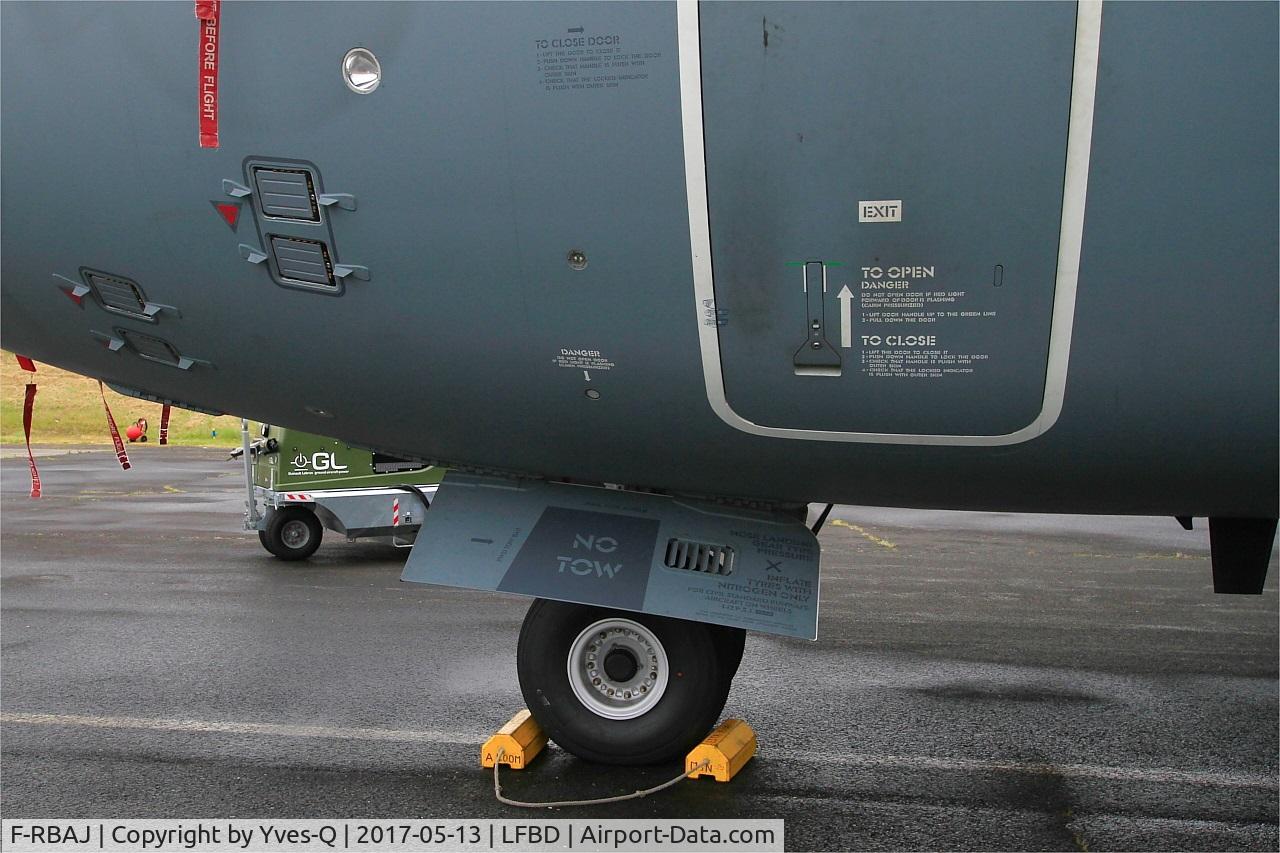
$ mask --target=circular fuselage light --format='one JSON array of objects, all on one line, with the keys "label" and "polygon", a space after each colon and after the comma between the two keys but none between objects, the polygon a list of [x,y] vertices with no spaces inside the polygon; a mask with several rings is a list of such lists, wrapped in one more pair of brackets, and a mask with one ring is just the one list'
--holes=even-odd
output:
[{"label": "circular fuselage light", "polygon": [[373,53],[367,49],[360,47],[350,49],[344,57],[342,64],[343,77],[349,89],[359,94],[369,94],[379,87],[381,76],[381,69],[379,61]]}]

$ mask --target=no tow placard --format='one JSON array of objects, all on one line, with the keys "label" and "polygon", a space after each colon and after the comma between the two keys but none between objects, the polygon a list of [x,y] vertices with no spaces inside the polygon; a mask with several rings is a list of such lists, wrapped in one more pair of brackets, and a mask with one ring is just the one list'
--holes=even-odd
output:
[{"label": "no tow placard", "polygon": [[722,624],[793,637],[816,638],[819,546],[815,537],[801,522],[783,515],[701,503],[664,496],[538,481],[517,481],[452,473],[447,474],[402,574],[405,581],[499,591]]}]

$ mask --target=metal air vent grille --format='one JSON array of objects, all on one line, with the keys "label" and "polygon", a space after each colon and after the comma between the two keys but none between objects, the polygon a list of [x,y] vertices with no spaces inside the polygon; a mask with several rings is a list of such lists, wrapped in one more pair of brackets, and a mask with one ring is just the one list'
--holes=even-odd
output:
[{"label": "metal air vent grille", "polygon": [[376,474],[393,473],[422,470],[431,467],[428,463],[417,460],[412,460],[380,453],[374,452],[372,456],[372,469]]},{"label": "metal air vent grille", "polygon": [[163,363],[172,366],[178,366],[181,359],[180,353],[168,342],[160,338],[130,330],[118,329],[117,332],[132,351],[142,358]]},{"label": "metal air vent grille", "polygon": [[270,243],[277,267],[281,278],[311,285],[336,286],[331,259],[326,244],[320,241],[270,235]]},{"label": "metal air vent grille", "polygon": [[128,279],[91,271],[84,271],[85,278],[99,303],[104,309],[143,319],[152,319],[145,314],[146,304],[145,295],[136,283]]},{"label": "metal air vent grille", "polygon": [[677,538],[673,538],[668,541],[665,554],[664,563],[669,568],[693,571],[725,576],[732,574],[734,561],[734,550],[728,546],[694,542]]},{"label": "metal air vent grille", "polygon": [[266,217],[314,222],[320,222],[320,209],[317,201],[313,178],[309,170],[260,167],[253,167],[253,175],[261,211]]}]

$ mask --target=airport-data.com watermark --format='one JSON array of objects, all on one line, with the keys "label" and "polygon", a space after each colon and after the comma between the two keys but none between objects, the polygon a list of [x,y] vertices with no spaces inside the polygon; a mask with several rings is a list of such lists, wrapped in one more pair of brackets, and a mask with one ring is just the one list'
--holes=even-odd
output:
[{"label": "airport-data.com watermark", "polygon": [[776,851],[785,850],[783,820],[663,819],[590,820],[568,819],[528,820],[276,820],[264,819],[100,820],[5,819],[0,823],[5,851],[149,851],[153,853],[245,853],[249,851],[280,851],[284,853],[321,853],[325,851],[472,851]]}]

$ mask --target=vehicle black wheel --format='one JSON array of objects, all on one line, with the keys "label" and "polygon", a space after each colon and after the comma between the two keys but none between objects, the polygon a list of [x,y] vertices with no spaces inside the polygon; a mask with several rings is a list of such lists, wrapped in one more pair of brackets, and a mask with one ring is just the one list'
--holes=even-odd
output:
[{"label": "vehicle black wheel", "polygon": [[291,506],[273,511],[265,529],[258,532],[263,546],[279,559],[289,561],[305,559],[314,553],[321,543],[322,527],[314,512],[303,507]]},{"label": "vehicle black wheel", "polygon": [[523,623],[517,651],[517,667],[522,693],[535,720],[561,747],[585,760],[610,764],[651,764],[683,757],[714,726],[726,700],[730,681],[710,625],[697,622],[538,599],[531,605]]},{"label": "vehicle black wheel", "polygon": [[707,627],[711,629],[726,680],[731,682],[738,670],[744,654],[746,635],[745,629],[726,626],[713,625]]}]

